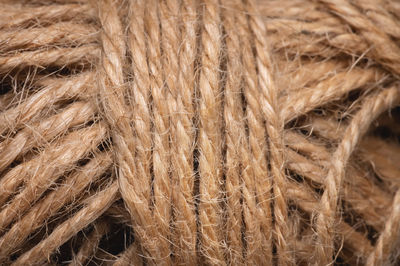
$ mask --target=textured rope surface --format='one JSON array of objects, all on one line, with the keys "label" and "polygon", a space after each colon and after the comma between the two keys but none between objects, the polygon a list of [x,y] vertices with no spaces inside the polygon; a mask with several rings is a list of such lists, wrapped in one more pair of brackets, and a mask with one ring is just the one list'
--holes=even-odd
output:
[{"label": "textured rope surface", "polygon": [[140,0],[4,0],[0,5],[0,265],[361,265],[398,265],[400,260],[400,5],[394,0]]}]

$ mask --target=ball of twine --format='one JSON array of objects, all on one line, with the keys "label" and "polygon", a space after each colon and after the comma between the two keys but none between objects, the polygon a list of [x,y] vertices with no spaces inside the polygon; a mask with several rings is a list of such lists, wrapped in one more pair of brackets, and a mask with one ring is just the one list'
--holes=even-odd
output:
[{"label": "ball of twine", "polygon": [[395,265],[399,263],[400,245],[400,6],[397,1],[339,0],[86,0],[10,0],[0,2],[0,265],[21,265],[68,264],[75,265],[204,265]]}]

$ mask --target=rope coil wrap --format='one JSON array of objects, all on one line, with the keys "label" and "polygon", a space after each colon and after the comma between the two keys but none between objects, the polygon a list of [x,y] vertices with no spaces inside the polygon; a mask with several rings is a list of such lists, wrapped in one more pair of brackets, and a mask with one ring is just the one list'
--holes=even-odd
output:
[{"label": "rope coil wrap", "polygon": [[400,261],[400,6],[395,0],[379,1],[355,0],[208,0],[10,0],[0,2],[0,264],[5,265],[104,265],[397,265]]}]

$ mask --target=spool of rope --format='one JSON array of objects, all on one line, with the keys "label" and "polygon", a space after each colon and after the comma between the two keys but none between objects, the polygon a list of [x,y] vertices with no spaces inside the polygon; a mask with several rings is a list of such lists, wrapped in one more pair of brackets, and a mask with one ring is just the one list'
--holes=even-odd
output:
[{"label": "spool of rope", "polygon": [[5,265],[109,265],[399,265],[400,248],[400,5],[394,0],[108,0],[3,0],[0,5],[0,264]]}]

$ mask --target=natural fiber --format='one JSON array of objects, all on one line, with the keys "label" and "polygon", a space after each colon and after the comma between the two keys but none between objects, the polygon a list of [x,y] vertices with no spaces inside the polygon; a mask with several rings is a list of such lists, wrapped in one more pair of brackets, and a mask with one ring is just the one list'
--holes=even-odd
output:
[{"label": "natural fiber", "polygon": [[393,0],[33,0],[3,0],[0,6],[0,265],[274,265],[400,265],[400,4]]}]

